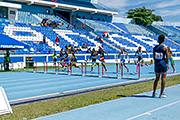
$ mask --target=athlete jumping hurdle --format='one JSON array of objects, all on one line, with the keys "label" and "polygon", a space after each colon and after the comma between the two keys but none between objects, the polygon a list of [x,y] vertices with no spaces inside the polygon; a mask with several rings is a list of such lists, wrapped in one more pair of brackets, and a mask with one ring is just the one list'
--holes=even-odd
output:
[{"label": "athlete jumping hurdle", "polygon": [[93,48],[91,54],[90,59],[92,59],[92,64],[90,73],[91,72],[93,72],[93,67],[97,65],[96,63],[96,59],[98,56],[98,54],[95,50],[95,48]]},{"label": "athlete jumping hurdle", "polygon": [[99,61],[102,62],[102,66],[104,67],[105,71],[104,73],[108,72],[107,71],[106,67],[104,63],[105,63],[105,57],[104,53],[106,53],[108,55],[109,59],[110,57],[106,51],[102,50],[102,47],[100,47],[98,51],[98,54],[100,54],[100,58]]},{"label": "athlete jumping hurdle", "polygon": [[127,56],[129,60],[129,55],[128,54],[125,50],[121,48],[121,52],[118,53],[118,59],[120,55],[120,63],[122,63],[118,65],[120,66],[119,72],[120,70],[121,72],[121,64],[123,64],[124,66],[127,70],[128,73],[129,71],[129,70],[127,66],[125,64],[125,53]]},{"label": "athlete jumping hurdle", "polygon": [[[139,67],[140,67],[139,64],[142,63],[143,60],[142,55],[143,52],[146,53],[148,59],[149,58],[148,55],[149,54],[145,51],[142,51],[141,47],[139,47],[135,54],[135,57],[138,58],[138,62],[136,70],[137,71],[133,72],[137,74]],[[146,65],[147,66],[149,65],[146,63],[140,65],[142,66],[142,67]]]}]

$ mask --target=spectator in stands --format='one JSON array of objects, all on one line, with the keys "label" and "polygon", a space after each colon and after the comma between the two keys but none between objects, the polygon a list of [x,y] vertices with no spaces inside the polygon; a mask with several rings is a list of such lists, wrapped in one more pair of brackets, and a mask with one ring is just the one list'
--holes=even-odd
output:
[{"label": "spectator in stands", "polygon": [[85,24],[82,25],[83,29],[85,29]]},{"label": "spectator in stands", "polygon": [[71,24],[69,22],[67,28],[68,29],[72,28],[71,27]]},{"label": "spectator in stands", "polygon": [[46,37],[44,33],[43,38],[43,44],[47,43],[46,42]]},{"label": "spectator in stands", "polygon": [[74,27],[75,30],[77,28],[77,24],[75,22]]},{"label": "spectator in stands", "polygon": [[51,47],[49,45],[49,54],[52,54],[52,50],[53,51]]},{"label": "spectator in stands", "polygon": [[50,10],[47,9],[46,12],[46,14],[50,15],[48,14],[50,14]]},{"label": "spectator in stands", "polygon": [[59,46],[59,36],[57,35],[56,41],[56,45]]},{"label": "spectator in stands", "polygon": [[64,23],[62,21],[62,27],[64,27]]},{"label": "spectator in stands", "polygon": [[76,13],[76,18],[78,18],[78,13]]},{"label": "spectator in stands", "polygon": [[85,48],[85,44],[84,42],[82,48]]},{"label": "spectator in stands", "polygon": [[85,19],[85,16],[83,16],[83,19]]},{"label": "spectator in stands", "polygon": [[93,20],[93,17],[89,18],[92,20]]},{"label": "spectator in stands", "polygon": [[87,53],[91,53],[91,48],[90,46],[86,52]]},{"label": "spectator in stands", "polygon": [[86,43],[85,48],[86,50],[88,47]]},{"label": "spectator in stands", "polygon": [[100,21],[100,18],[96,19]]}]

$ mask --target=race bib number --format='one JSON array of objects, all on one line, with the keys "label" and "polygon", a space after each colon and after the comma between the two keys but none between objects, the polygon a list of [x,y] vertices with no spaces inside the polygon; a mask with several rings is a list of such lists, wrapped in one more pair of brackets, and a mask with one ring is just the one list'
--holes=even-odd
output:
[{"label": "race bib number", "polygon": [[155,58],[158,59],[163,59],[163,53],[159,53],[155,52]]}]

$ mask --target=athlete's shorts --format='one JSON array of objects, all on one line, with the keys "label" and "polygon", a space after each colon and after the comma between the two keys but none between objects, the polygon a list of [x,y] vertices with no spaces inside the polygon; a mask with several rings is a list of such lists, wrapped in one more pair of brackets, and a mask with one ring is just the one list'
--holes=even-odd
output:
[{"label": "athlete's shorts", "polygon": [[169,58],[169,61],[172,65],[173,63],[174,65],[173,58]]},{"label": "athlete's shorts", "polygon": [[105,60],[105,57],[102,57],[99,59],[104,60]]},{"label": "athlete's shorts", "polygon": [[120,62],[125,63],[125,59],[121,59]]},{"label": "athlete's shorts", "polygon": [[159,62],[155,62],[155,72],[159,73],[162,72],[167,72],[167,68],[168,70],[166,62],[163,60]]},{"label": "athlete's shorts", "polygon": [[69,62],[70,60],[68,57],[65,61],[64,59],[64,62]]},{"label": "athlete's shorts", "polygon": [[57,60],[56,58],[52,60],[54,60],[54,64]]},{"label": "athlete's shorts", "polygon": [[71,58],[72,63],[73,62],[77,62],[77,59],[75,58]]},{"label": "athlete's shorts", "polygon": [[138,62],[142,62],[142,58],[143,57],[139,58],[141,57],[138,57]]},{"label": "athlete's shorts", "polygon": [[60,61],[64,60],[64,58],[60,58]]},{"label": "athlete's shorts", "polygon": [[92,65],[95,65],[96,63],[96,59],[92,59],[92,63],[93,61]]}]

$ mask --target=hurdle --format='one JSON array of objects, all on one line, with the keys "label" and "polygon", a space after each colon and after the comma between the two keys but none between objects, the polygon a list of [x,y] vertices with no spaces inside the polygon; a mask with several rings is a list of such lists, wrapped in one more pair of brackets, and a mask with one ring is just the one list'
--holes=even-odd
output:
[{"label": "hurdle", "polygon": [[[81,62],[84,64],[85,70],[84,76],[95,77],[100,77],[100,63],[98,62]],[[87,70],[88,68],[93,69],[97,69],[97,71],[95,70],[91,71],[90,69],[89,71]],[[95,66],[93,65],[91,64],[95,64]],[[91,65],[88,67],[86,66]],[[97,66],[97,67],[96,68],[96,66]]]},{"label": "hurdle", "polygon": [[[132,72],[131,75],[127,76],[124,74],[129,74],[128,72],[126,73],[124,72],[123,67],[123,63],[119,63],[117,62],[113,63],[107,62],[108,63],[96,62],[97,63],[91,62],[87,62],[87,61],[85,62],[34,62],[33,67],[33,72],[36,73],[47,73],[51,74],[68,75],[82,76],[95,77],[109,78],[120,79],[118,78],[125,79],[140,79],[140,68],[139,66],[139,71],[138,72],[137,77],[132,77]],[[81,65],[81,69],[73,67],[73,66],[75,63],[78,64],[79,68]],[[105,64],[107,68],[108,71],[105,74],[105,68],[104,70],[103,64]],[[124,63],[127,65],[137,65],[137,63]],[[89,69],[93,66],[94,71],[92,72],[91,73]],[[119,71],[119,67],[121,64],[121,72]],[[62,69],[64,68],[64,65],[66,65],[66,70]],[[26,65],[26,70],[30,69],[27,66]],[[133,76],[137,75],[134,72]],[[37,69],[39,66],[40,70]],[[140,67],[141,65],[139,62],[139,65]],[[91,65],[94,64],[95,66]]]},{"label": "hurdle", "polygon": [[[101,62],[102,69],[102,73],[101,77],[106,78],[110,78],[117,79],[121,78],[119,77],[118,64],[120,64],[116,62],[114,63],[105,63]],[[109,70],[105,73],[104,69],[103,64],[107,64],[109,65],[105,67],[107,68],[109,66],[113,67],[113,68],[115,72],[109,72]],[[109,74],[111,75],[108,75]]]},{"label": "hurdle", "polygon": [[127,65],[139,65],[138,71],[137,75],[136,73],[129,73],[129,74],[138,76],[136,77],[128,77],[124,75],[123,66],[124,63],[119,63],[121,64],[121,69],[120,67],[121,71],[121,79],[137,79],[135,80],[140,79],[140,75],[141,71],[140,73],[141,68],[140,70],[141,64],[142,63],[138,63],[134,62],[136,63],[125,63]]}]

